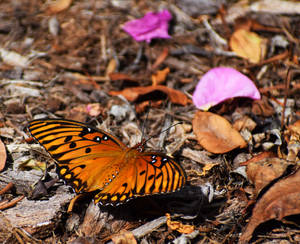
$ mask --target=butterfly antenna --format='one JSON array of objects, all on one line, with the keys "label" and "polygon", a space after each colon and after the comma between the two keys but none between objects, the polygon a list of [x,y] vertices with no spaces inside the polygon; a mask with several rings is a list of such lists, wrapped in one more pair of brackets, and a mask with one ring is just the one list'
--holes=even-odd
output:
[{"label": "butterfly antenna", "polygon": [[178,122],[174,124],[165,129],[158,134],[156,134],[152,136],[143,142],[143,146],[144,145],[151,139],[158,136],[160,134],[165,132],[169,130],[173,127],[177,126],[179,124],[183,124],[183,122]]}]

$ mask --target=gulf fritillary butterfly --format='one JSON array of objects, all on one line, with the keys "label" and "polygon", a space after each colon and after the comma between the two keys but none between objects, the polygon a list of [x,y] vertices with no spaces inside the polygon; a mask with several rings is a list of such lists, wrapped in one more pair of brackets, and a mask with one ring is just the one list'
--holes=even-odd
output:
[{"label": "gulf fritillary butterfly", "polygon": [[95,192],[94,202],[104,205],[117,205],[125,202],[135,197],[155,194],[172,192],[178,190],[184,186],[186,182],[186,176],[182,167],[170,157],[158,152],[144,152],[142,142],[131,148],[129,148],[118,139],[112,135],[104,131],[96,129],[76,121],[57,119],[41,119],[31,121],[28,128],[31,134],[46,150],[55,160],[57,165],[57,171],[60,177],[73,187],[76,193],[80,194],[90,192]]}]

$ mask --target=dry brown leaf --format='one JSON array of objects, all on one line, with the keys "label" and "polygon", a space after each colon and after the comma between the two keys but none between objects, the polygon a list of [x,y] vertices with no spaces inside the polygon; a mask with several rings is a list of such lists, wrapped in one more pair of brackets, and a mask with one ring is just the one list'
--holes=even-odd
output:
[{"label": "dry brown leaf", "polygon": [[188,234],[192,233],[195,229],[195,227],[191,225],[187,225],[180,223],[182,222],[176,221],[172,221],[170,215],[171,214],[166,214],[167,218],[167,225],[171,230],[175,230],[179,232],[180,233],[184,234]]},{"label": "dry brown leaf", "polygon": [[2,171],[4,169],[7,157],[5,146],[3,142],[2,142],[0,138],[0,171]]},{"label": "dry brown leaf", "polygon": [[269,102],[267,97],[265,96],[263,96],[262,99],[253,101],[252,103],[252,107],[251,111],[256,115],[264,116],[265,117],[269,117],[275,114],[275,111],[271,104]]},{"label": "dry brown leaf", "polygon": [[[190,101],[189,100],[185,94],[179,91],[165,86],[159,85],[156,86],[138,87],[127,88],[121,91],[113,91],[109,92],[109,94],[114,96],[119,95],[123,95],[127,100],[131,102],[136,100],[140,97],[144,95],[148,95],[156,91],[160,91],[168,95],[172,103],[183,105],[187,105]],[[163,99],[163,97],[160,98]]]},{"label": "dry brown leaf", "polygon": [[[150,107],[150,105],[149,101],[145,101],[135,105],[135,109],[136,113],[139,113],[137,114],[144,112],[147,107]],[[157,100],[159,101],[155,101],[151,102],[151,108],[158,108],[162,106],[160,105],[164,102],[161,100]]]},{"label": "dry brown leaf", "polygon": [[137,242],[133,234],[131,233],[133,232],[122,230],[119,234],[112,236],[112,240],[114,244],[137,244]]},{"label": "dry brown leaf", "polygon": [[257,203],[253,210],[251,218],[245,230],[240,238],[240,243],[249,243],[250,240],[254,231],[258,225],[272,219],[281,220],[285,217],[291,215],[300,214],[300,187],[299,189],[300,181],[300,169],[297,172],[290,176],[286,178],[282,179],[273,185],[262,197]]},{"label": "dry brown leaf", "polygon": [[255,33],[244,29],[239,29],[233,33],[230,39],[230,43],[229,44],[231,49],[239,56],[247,59],[251,62],[254,63],[258,63],[265,57],[266,49],[266,41]]},{"label": "dry brown leaf", "polygon": [[254,163],[262,160],[266,158],[273,157],[275,157],[275,154],[273,152],[267,151],[265,152],[263,152],[256,155],[252,158],[244,162],[240,163],[240,166],[246,166],[250,163]]},{"label": "dry brown leaf", "polygon": [[55,14],[62,11],[66,9],[71,5],[72,1],[73,0],[58,0],[52,3],[48,6],[47,11],[50,14]]},{"label": "dry brown leaf", "polygon": [[250,117],[246,116],[241,117],[243,118],[238,119],[234,122],[233,127],[238,131],[240,131],[244,129],[248,129],[250,131],[254,130],[255,126],[256,128],[256,124]]},{"label": "dry brown leaf", "polygon": [[194,134],[195,134],[200,145],[210,152],[215,153],[225,153],[230,151],[238,147],[242,148],[247,146],[247,144],[239,133],[239,132],[235,130],[229,122],[224,118],[218,115],[214,114],[210,112],[204,112],[198,111],[195,115],[192,123],[193,127]]},{"label": "dry brown leaf", "polygon": [[293,161],[294,162],[299,160],[299,157],[298,157],[300,149],[300,119],[293,124],[288,126],[288,130],[285,133],[285,135],[289,135],[289,138],[287,139],[288,143],[288,154],[286,159],[289,161]]},{"label": "dry brown leaf", "polygon": [[247,165],[246,173],[251,183],[254,184],[255,188],[255,194],[258,195],[261,190],[272,181],[277,178],[281,176],[285,171],[288,165],[289,165],[285,160],[271,157],[272,158],[266,158],[262,160],[256,162],[252,162]]},{"label": "dry brown leaf", "polygon": [[154,73],[152,76],[152,85],[155,86],[160,84],[164,82],[167,76],[170,71],[170,70],[168,67],[162,70],[157,71],[155,75]]},{"label": "dry brown leaf", "polygon": [[288,126],[288,127],[291,132],[291,133],[295,133],[296,136],[296,133],[299,138],[300,136],[300,120],[297,121],[293,124]]}]

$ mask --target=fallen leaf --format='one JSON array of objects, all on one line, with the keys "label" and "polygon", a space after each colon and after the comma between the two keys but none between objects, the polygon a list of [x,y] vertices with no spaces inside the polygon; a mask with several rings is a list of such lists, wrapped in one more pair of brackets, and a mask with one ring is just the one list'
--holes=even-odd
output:
[{"label": "fallen leaf", "polygon": [[164,82],[167,76],[170,71],[170,70],[168,67],[162,70],[157,71],[156,73],[152,75],[152,85],[155,86],[160,84]]},{"label": "fallen leaf", "polygon": [[[159,85],[155,86],[139,87],[135,87],[127,88],[121,91],[112,91],[108,93],[113,96],[119,95],[123,95],[128,101],[135,101],[142,96],[147,95],[154,92],[159,91],[164,93],[167,94],[170,99],[171,102],[175,104],[179,104],[184,106],[188,104],[189,100],[185,94],[179,91],[165,86]],[[160,98],[163,99],[163,97]]]},{"label": "fallen leaf", "polygon": [[133,234],[129,231],[121,230],[120,233],[113,236],[112,235],[112,240],[114,244],[136,244],[137,242]]},{"label": "fallen leaf", "polygon": [[30,193],[29,199],[36,200],[40,200],[44,198],[49,194],[48,190],[60,179],[56,178],[53,178],[49,175],[47,175],[47,178],[42,180],[43,179],[41,179],[36,183],[34,187]]},{"label": "fallen leaf", "polygon": [[288,129],[292,132],[290,133],[294,133],[296,136],[296,133],[299,138],[300,136],[300,120],[298,120],[293,124],[288,126]]},{"label": "fallen leaf", "polygon": [[248,97],[252,99],[260,99],[261,97],[259,92],[252,80],[250,80],[247,76],[232,68],[228,67],[217,67],[210,70],[202,76],[201,80],[199,81],[193,94],[193,102],[197,108],[207,111],[211,107],[224,101],[231,98],[238,97]]},{"label": "fallen leaf", "polygon": [[293,1],[273,0],[263,0],[259,1],[254,1],[250,6],[250,10],[254,13],[261,12],[259,13],[268,12],[266,13],[277,15],[275,14],[288,15],[295,15],[300,14],[300,5],[299,1]]},{"label": "fallen leaf", "polygon": [[52,3],[48,6],[47,11],[50,14],[55,14],[57,13],[65,10],[71,5],[72,1],[73,0],[58,0]]},{"label": "fallen leaf", "polygon": [[234,122],[233,127],[238,131],[242,131],[240,130],[246,129],[250,131],[250,132],[253,131],[256,126],[256,124],[251,118],[247,116],[243,116],[242,118],[238,119]]},{"label": "fallen leaf", "polygon": [[300,214],[300,187],[299,189],[300,181],[300,169],[297,172],[279,181],[272,186],[261,198],[257,203],[253,209],[252,216],[245,230],[242,234],[240,238],[239,243],[249,243],[250,240],[255,229],[261,224],[267,221],[272,219],[281,220],[285,217],[291,215]]},{"label": "fallen leaf", "polygon": [[75,120],[81,122],[85,122],[87,118],[88,114],[87,106],[85,104],[81,104],[71,109],[66,110],[66,113],[65,118]]},{"label": "fallen leaf", "polygon": [[286,136],[288,136],[290,137],[285,140],[288,141],[288,154],[286,159],[289,161],[295,162],[295,161],[299,160],[300,143],[300,119],[293,124],[288,126],[288,128],[286,132],[285,133]]},{"label": "fallen leaf", "polygon": [[254,163],[262,160],[266,158],[273,157],[276,155],[272,152],[268,151],[265,152],[263,152],[256,155],[252,158],[244,162],[240,163],[240,166],[246,166],[250,163]]},{"label": "fallen leaf", "polygon": [[255,162],[248,163],[247,166],[246,172],[249,179],[252,184],[254,184],[255,188],[255,194],[258,195],[260,191],[272,181],[277,178],[281,176],[285,171],[289,164],[283,159],[281,159],[272,157],[270,158],[266,158],[262,160]]},{"label": "fallen leaf", "polygon": [[191,225],[187,225],[180,223],[182,222],[176,221],[172,221],[170,216],[171,215],[167,213],[166,215],[167,217],[167,225],[171,230],[175,230],[179,232],[180,233],[184,234],[188,234],[192,233],[195,229],[195,227]]},{"label": "fallen leaf", "polygon": [[149,12],[142,18],[129,21],[124,24],[123,29],[125,31],[132,36],[135,40],[139,42],[144,40],[149,43],[150,43],[151,39],[156,38],[171,38],[168,33],[168,22],[172,19],[172,15],[169,11],[165,9],[157,13]]},{"label": "fallen leaf", "polygon": [[215,153],[225,153],[239,147],[242,148],[247,146],[247,144],[239,133],[239,132],[235,130],[229,122],[224,118],[218,115],[208,112],[204,112],[198,111],[195,116],[192,122],[194,134],[195,134],[200,145],[210,152]]},{"label": "fallen leaf", "polygon": [[263,96],[262,99],[254,101],[253,101],[252,105],[252,109],[251,110],[254,115],[264,116],[265,117],[269,117],[275,114],[275,111],[271,104],[269,102],[267,97],[265,96]]},{"label": "fallen leaf", "polygon": [[2,171],[4,169],[7,157],[7,155],[4,143],[3,143],[0,138],[0,171]]},{"label": "fallen leaf", "polygon": [[34,159],[29,159],[25,161],[20,163],[18,167],[19,170],[24,171],[28,171],[33,169],[38,170],[45,171],[46,169],[46,163],[44,162],[38,161]]},{"label": "fallen leaf", "polygon": [[157,100],[159,101],[155,101],[151,102],[151,106],[149,101],[145,101],[137,104],[135,106],[135,110],[137,114],[139,114],[143,112],[144,112],[147,107],[155,108],[159,108],[163,102],[162,100]]},{"label": "fallen leaf", "polygon": [[258,63],[265,57],[266,49],[266,41],[255,33],[244,29],[238,29],[231,36],[229,44],[231,49],[239,56],[248,60],[253,63]]}]

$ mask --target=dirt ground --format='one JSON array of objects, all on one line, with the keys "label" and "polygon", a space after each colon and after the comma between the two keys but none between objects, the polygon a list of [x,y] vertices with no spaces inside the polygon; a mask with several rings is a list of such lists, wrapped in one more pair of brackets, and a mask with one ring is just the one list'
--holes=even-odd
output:
[{"label": "dirt ground", "polygon": [[[300,243],[299,219],[300,209],[299,175],[300,127],[300,59],[300,3],[296,1],[284,1],[168,0],[164,1],[126,0],[62,0],[54,1],[22,0],[1,0],[0,5],[0,167],[0,190],[0,243],[234,243]],[[145,149],[179,163],[185,171],[187,183],[182,189],[170,194],[152,194],[134,199],[117,206],[103,206],[93,203],[94,194],[85,194],[75,201],[71,214],[67,212],[70,201],[76,196],[69,185],[58,179],[54,158],[32,140],[27,128],[30,121],[43,118],[61,118],[77,121],[112,134],[128,147],[133,147],[146,140]],[[255,100],[248,97],[230,98],[203,112],[193,104],[193,95],[196,86],[205,73],[216,67],[222,66],[236,69],[251,79],[259,90],[261,99]],[[138,42],[122,29],[126,22],[166,8],[173,16],[168,28],[169,38],[156,38],[148,42]],[[88,177],[94,175],[100,177],[100,173],[90,170]],[[231,146],[238,136],[243,143]],[[166,181],[172,181],[170,174]],[[133,155],[140,155],[140,150]]]}]

